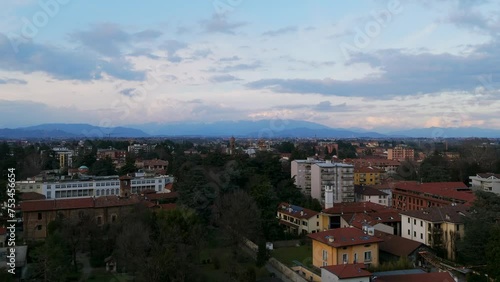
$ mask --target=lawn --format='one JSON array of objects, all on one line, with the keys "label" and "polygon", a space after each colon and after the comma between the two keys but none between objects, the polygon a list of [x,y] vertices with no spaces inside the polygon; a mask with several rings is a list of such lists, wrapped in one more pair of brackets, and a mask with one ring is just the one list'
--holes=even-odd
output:
[{"label": "lawn", "polygon": [[304,246],[292,247],[286,247],[274,249],[271,253],[271,256],[275,258],[284,264],[288,266],[295,266],[294,261],[297,261],[308,267],[312,264],[312,246],[308,245],[302,245]]}]

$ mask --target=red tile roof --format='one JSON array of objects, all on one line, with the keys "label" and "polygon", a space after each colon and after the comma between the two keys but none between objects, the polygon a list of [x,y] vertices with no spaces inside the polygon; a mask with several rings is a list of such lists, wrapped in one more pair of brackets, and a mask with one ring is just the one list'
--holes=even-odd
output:
[{"label": "red tile roof", "polygon": [[297,218],[304,219],[309,219],[319,214],[318,212],[308,209],[293,205],[284,202],[279,204],[278,208],[278,212]]},{"label": "red tile roof", "polygon": [[424,245],[422,243],[395,235],[379,231],[375,231],[375,237],[379,238],[383,240],[379,245],[380,250],[393,255],[400,257],[407,257],[420,247]]},{"label": "red tile roof", "polygon": [[448,198],[466,201],[467,202],[474,202],[475,197],[472,191],[462,182],[438,182],[422,183],[410,181],[402,181],[394,184],[394,190],[404,190],[433,195],[437,195]]},{"label": "red tile roof", "polygon": [[84,198],[64,199],[39,200],[29,201],[24,201],[20,203],[22,213],[23,212],[31,212],[46,211],[55,210],[78,209],[109,207],[123,206],[132,205],[140,202],[141,200],[139,197],[135,196],[128,198],[121,198],[117,196],[104,196],[95,198],[89,197]]},{"label": "red tile roof", "polygon": [[435,207],[431,207],[424,210],[405,211],[400,214],[432,222],[444,222],[459,223],[463,223],[465,219],[469,214],[469,207],[465,205],[458,205],[454,206],[450,205],[449,206]]},{"label": "red tile roof", "polygon": [[324,269],[336,275],[338,278],[343,279],[362,277],[370,277],[372,273],[364,269],[365,265],[361,263],[357,263],[359,264],[349,264],[333,265],[321,267]]},{"label": "red tile roof", "polygon": [[356,228],[352,227],[347,228],[342,228],[332,229],[325,231],[316,233],[308,234],[307,236],[314,240],[318,241],[336,248],[341,247],[383,242],[383,240],[379,238],[365,234],[364,232]]},{"label": "red tile roof", "polygon": [[375,282],[399,282],[403,281],[408,282],[424,282],[422,281],[431,282],[455,282],[452,276],[447,272],[435,272],[431,273],[408,274],[381,276],[371,281]]},{"label": "red tile roof", "polygon": [[46,199],[45,195],[34,192],[25,192],[20,194],[20,200],[22,201],[37,200]]},{"label": "red tile roof", "polygon": [[156,200],[169,199],[173,199],[178,197],[178,192],[171,192],[169,193],[161,193],[149,194],[145,195],[146,199],[149,200]]},{"label": "red tile roof", "polygon": [[354,173],[385,173],[385,171],[380,169],[375,168],[368,166],[359,166],[354,168]]}]

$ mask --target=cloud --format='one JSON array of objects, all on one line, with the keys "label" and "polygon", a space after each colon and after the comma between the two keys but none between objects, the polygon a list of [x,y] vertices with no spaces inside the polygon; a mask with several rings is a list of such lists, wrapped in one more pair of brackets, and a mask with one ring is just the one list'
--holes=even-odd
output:
[{"label": "cloud", "polygon": [[245,63],[233,65],[231,66],[227,66],[221,69],[221,72],[230,72],[237,71],[254,70],[259,68],[262,66],[260,62],[259,61],[255,61],[255,62],[248,64]]},{"label": "cloud", "polygon": [[347,110],[347,104],[345,103],[334,105],[329,101],[322,101],[313,107],[313,110],[323,112],[334,112],[343,111]]},{"label": "cloud", "polygon": [[176,62],[180,62],[184,59],[178,55],[177,52],[188,47],[187,43],[176,40],[175,40],[169,39],[171,40],[167,40],[159,47],[167,51],[168,54],[167,59],[171,62],[178,63]]},{"label": "cloud", "polygon": [[385,99],[397,96],[405,96],[426,93],[434,93],[442,91],[471,91],[478,87],[484,87],[485,82],[487,87],[500,88],[498,84],[492,85],[488,82],[481,81],[481,78],[490,77],[489,81],[500,81],[500,73],[498,66],[500,62],[500,54],[494,51],[499,45],[491,43],[478,46],[475,53],[465,56],[460,56],[449,54],[435,54],[427,53],[413,54],[397,49],[389,49],[363,54],[359,53],[353,55],[347,65],[362,63],[370,65],[374,69],[380,70],[381,74],[368,76],[359,79],[349,80],[337,80],[332,78],[314,79],[289,79],[275,78],[256,80],[245,85],[250,89],[267,89],[279,93],[300,93],[305,94],[310,93],[326,95],[366,97]]},{"label": "cloud", "polygon": [[228,57],[220,58],[219,61],[222,62],[228,62],[241,60],[241,58],[237,56],[231,56],[233,57]]},{"label": "cloud", "polygon": [[0,78],[0,84],[12,84],[25,85],[28,83],[26,82],[28,81],[19,79],[5,78]]},{"label": "cloud", "polygon": [[116,57],[120,56],[124,47],[129,47],[138,42],[145,41],[150,41],[160,37],[163,33],[159,31],[148,29],[134,33],[127,32],[119,25],[112,23],[100,23],[92,25],[88,30],[74,32],[69,34],[70,40],[77,42],[90,49],[108,57]]},{"label": "cloud", "polygon": [[201,20],[200,24],[204,32],[209,33],[221,33],[234,35],[236,31],[235,30],[240,27],[241,27],[247,24],[243,22],[229,22],[226,15],[220,14],[214,14],[211,19],[207,20]]},{"label": "cloud", "polygon": [[120,93],[120,94],[124,96],[131,97],[137,96],[136,89],[134,88],[128,88],[124,89],[118,92]]},{"label": "cloud", "polygon": [[221,83],[226,82],[237,81],[242,80],[234,76],[227,74],[224,75],[216,75],[209,78],[209,81],[215,83]]},{"label": "cloud", "polygon": [[287,27],[282,28],[275,30],[271,30],[263,33],[262,35],[265,36],[270,36],[272,37],[281,35],[294,32],[298,31],[296,26],[289,26]]},{"label": "cloud", "polygon": [[163,33],[159,31],[155,30],[148,29],[140,32],[138,32],[133,34],[133,38],[138,40],[142,40],[147,41],[156,39],[162,35]]},{"label": "cloud", "polygon": [[[104,73],[116,78],[127,80],[144,80],[145,76],[145,72],[133,70],[133,66],[127,60],[119,58],[108,60],[101,59],[94,54],[80,50],[69,50],[50,45],[38,44],[33,42],[20,39],[12,39],[13,43],[8,39],[0,35],[0,69],[10,71],[20,71],[26,73],[43,72],[48,74],[57,79],[63,80],[68,79],[84,80],[85,81],[102,78]],[[13,45],[18,49],[13,49]]]}]

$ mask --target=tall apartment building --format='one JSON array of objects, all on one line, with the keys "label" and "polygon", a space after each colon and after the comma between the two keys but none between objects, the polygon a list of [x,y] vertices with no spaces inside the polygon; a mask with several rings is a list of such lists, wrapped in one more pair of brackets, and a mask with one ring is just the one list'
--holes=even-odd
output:
[{"label": "tall apartment building", "polygon": [[56,153],[56,154],[59,160],[59,166],[61,169],[66,168],[71,168],[73,164],[72,163],[72,158],[74,154],[74,151],[64,147],[55,147],[51,149]]},{"label": "tall apartment building", "polygon": [[311,157],[304,160],[293,160],[291,163],[291,178],[295,177],[295,185],[300,189],[303,194],[307,195],[311,195],[311,165],[318,163],[323,163],[326,161],[317,160]]},{"label": "tall apartment building", "polygon": [[330,160],[322,163],[312,163],[310,172],[311,176],[311,196],[314,198],[319,200],[323,205],[325,202],[325,191],[328,191],[329,202],[337,203],[346,202],[354,202],[355,199],[354,194],[354,166],[352,165],[340,163],[332,163]]},{"label": "tall apartment building", "polygon": [[388,153],[387,158],[390,160],[398,160],[402,161],[403,160],[414,160],[414,149],[406,147],[400,146],[396,146],[396,147],[388,149]]}]

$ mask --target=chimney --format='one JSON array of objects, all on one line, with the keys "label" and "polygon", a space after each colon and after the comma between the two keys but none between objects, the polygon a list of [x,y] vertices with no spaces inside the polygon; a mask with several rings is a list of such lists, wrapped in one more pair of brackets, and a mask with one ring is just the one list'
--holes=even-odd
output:
[{"label": "chimney", "polygon": [[332,208],[334,203],[334,199],[333,188],[334,187],[326,185],[328,186],[325,186],[325,209]]}]

